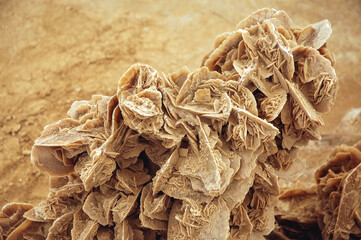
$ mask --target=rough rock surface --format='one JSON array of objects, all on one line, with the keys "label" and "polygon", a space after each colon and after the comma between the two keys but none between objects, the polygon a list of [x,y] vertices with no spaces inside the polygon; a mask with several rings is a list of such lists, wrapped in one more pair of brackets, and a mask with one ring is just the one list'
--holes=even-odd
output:
[{"label": "rough rock surface", "polygon": [[[258,239],[274,230],[274,210],[279,192],[277,174],[288,169],[298,148],[306,144],[311,139],[319,139],[318,127],[324,124],[320,113],[329,111],[334,102],[337,84],[337,78],[333,68],[334,60],[325,43],[332,31],[327,20],[301,28],[292,26],[291,20],[285,12],[272,9],[261,9],[239,23],[235,31],[222,34],[217,37],[214,48],[203,60],[202,67],[191,72],[185,67],[172,74],[162,73],[145,64],[133,64],[123,75],[119,81],[117,92],[111,96],[94,95],[90,101],[75,101],[68,112],[68,117],[45,127],[41,136],[36,140],[31,153],[32,163],[40,170],[51,174],[50,191],[46,200],[22,214],[25,205],[14,205],[17,210],[4,208],[2,218],[7,224],[1,225],[2,235],[11,239],[96,239],[120,237],[127,239],[240,239]],[[339,229],[351,228],[349,224]]]}]

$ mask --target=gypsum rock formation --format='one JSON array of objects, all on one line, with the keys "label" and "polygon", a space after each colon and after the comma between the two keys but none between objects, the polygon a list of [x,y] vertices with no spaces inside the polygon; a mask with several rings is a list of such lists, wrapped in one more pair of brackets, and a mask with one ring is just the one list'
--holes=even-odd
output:
[{"label": "gypsum rock formation", "polygon": [[191,72],[185,67],[172,74],[159,73],[149,65],[135,64],[119,79],[117,94],[110,96],[95,95],[90,101],[75,101],[68,112],[69,117],[45,127],[43,133],[35,142],[31,157],[32,163],[41,170],[50,174],[50,191],[47,199],[29,210],[27,205],[19,204],[5,206],[0,227],[3,237],[10,239],[245,239],[259,239],[268,234],[274,229],[274,210],[279,192],[277,172],[287,170],[298,147],[319,136],[316,128],[323,124],[320,113],[328,111],[334,102],[337,80],[333,66],[334,60],[325,43],[332,31],[327,20],[303,28],[293,27],[287,13],[270,9],[261,9],[239,23],[236,31],[222,34],[216,39],[215,49],[205,57],[201,68]]}]

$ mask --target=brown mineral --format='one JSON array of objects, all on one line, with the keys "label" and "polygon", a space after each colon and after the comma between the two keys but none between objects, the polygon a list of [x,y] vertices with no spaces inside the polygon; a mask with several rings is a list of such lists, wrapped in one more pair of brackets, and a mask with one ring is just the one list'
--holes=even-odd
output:
[{"label": "brown mineral", "polygon": [[[276,209],[279,192],[278,176],[292,165],[298,148],[320,137],[318,127],[323,125],[321,113],[329,111],[334,102],[338,79],[333,68],[334,58],[325,45],[332,32],[327,20],[302,28],[293,26],[286,12],[270,9],[261,9],[239,23],[236,30],[218,35],[214,48],[204,59],[201,67],[192,72],[185,67],[172,74],[161,73],[146,64],[134,64],[120,78],[117,91],[111,96],[94,95],[90,101],[75,101],[68,112],[68,117],[45,127],[43,133],[35,142],[31,156],[32,163],[40,170],[51,174],[50,191],[46,199],[34,207],[22,204],[12,204],[5,207],[1,213],[0,234],[9,239],[223,239],[261,239],[275,229],[275,215],[283,221],[297,221],[302,227],[289,229],[296,234],[317,220],[314,215],[300,214],[302,206],[308,209],[315,209],[315,192],[290,192],[281,194],[281,205]],[[360,197],[359,158],[360,153],[355,149],[337,153],[329,165],[325,166],[317,173],[318,192],[323,204],[317,207],[324,218],[319,218],[323,236],[346,239],[345,235],[360,236],[360,207],[354,197]],[[273,234],[283,235],[278,224]],[[293,199],[303,204],[287,203],[286,199]]]}]

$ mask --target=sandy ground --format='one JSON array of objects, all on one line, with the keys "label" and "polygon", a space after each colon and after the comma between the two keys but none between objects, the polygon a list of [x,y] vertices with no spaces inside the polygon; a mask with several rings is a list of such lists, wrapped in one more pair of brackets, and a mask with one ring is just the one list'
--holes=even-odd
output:
[{"label": "sandy ground", "polygon": [[[79,1],[9,0],[0,0],[0,206],[12,201],[36,203],[46,196],[48,176],[39,172],[30,164],[30,152],[33,142],[40,134],[44,126],[49,123],[65,117],[67,110],[74,100],[88,99],[95,93],[110,95],[116,91],[117,81],[125,70],[133,63],[140,62],[149,64],[161,71],[172,72],[186,64],[191,70],[198,67],[203,57],[212,47],[214,39],[220,33],[232,30],[238,22],[259,8],[268,7],[285,10],[291,17],[295,24],[303,26],[327,18],[331,21],[334,31],[328,46],[335,51],[337,62],[336,70],[340,81],[340,85],[337,102],[331,113],[325,116],[326,125],[322,130],[323,135],[332,133],[343,115],[352,107],[361,107],[361,66],[361,21],[358,17],[361,13],[361,0],[350,1],[335,0],[329,1],[209,1],[202,0],[186,1],[150,1],[144,0],[122,1],[111,0],[99,1],[83,0]],[[313,153],[316,162],[318,154]]]}]

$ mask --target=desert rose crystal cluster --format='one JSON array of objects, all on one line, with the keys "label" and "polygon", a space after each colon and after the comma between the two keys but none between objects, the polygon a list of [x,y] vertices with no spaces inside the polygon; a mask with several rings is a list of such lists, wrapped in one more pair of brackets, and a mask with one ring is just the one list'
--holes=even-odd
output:
[{"label": "desert rose crystal cluster", "polygon": [[[192,72],[185,67],[172,74],[161,73],[146,64],[133,64],[119,80],[117,91],[111,96],[94,95],[90,101],[77,101],[73,103],[66,118],[46,126],[41,136],[35,141],[31,157],[33,164],[41,170],[50,174],[50,190],[47,198],[36,206],[14,203],[5,206],[1,215],[0,232],[7,239],[235,239],[261,239],[275,228],[274,209],[278,201],[278,174],[287,171],[293,161],[298,148],[320,137],[317,128],[323,124],[321,113],[329,111],[334,102],[337,84],[337,78],[333,67],[335,59],[325,44],[331,33],[330,23],[326,20],[302,28],[293,26],[286,12],[269,9],[261,9],[239,23],[236,30],[219,35],[216,39],[214,49],[204,58],[200,68]],[[326,184],[327,179],[335,178],[322,170],[319,174],[319,185]],[[331,191],[325,191],[323,198]]]}]

